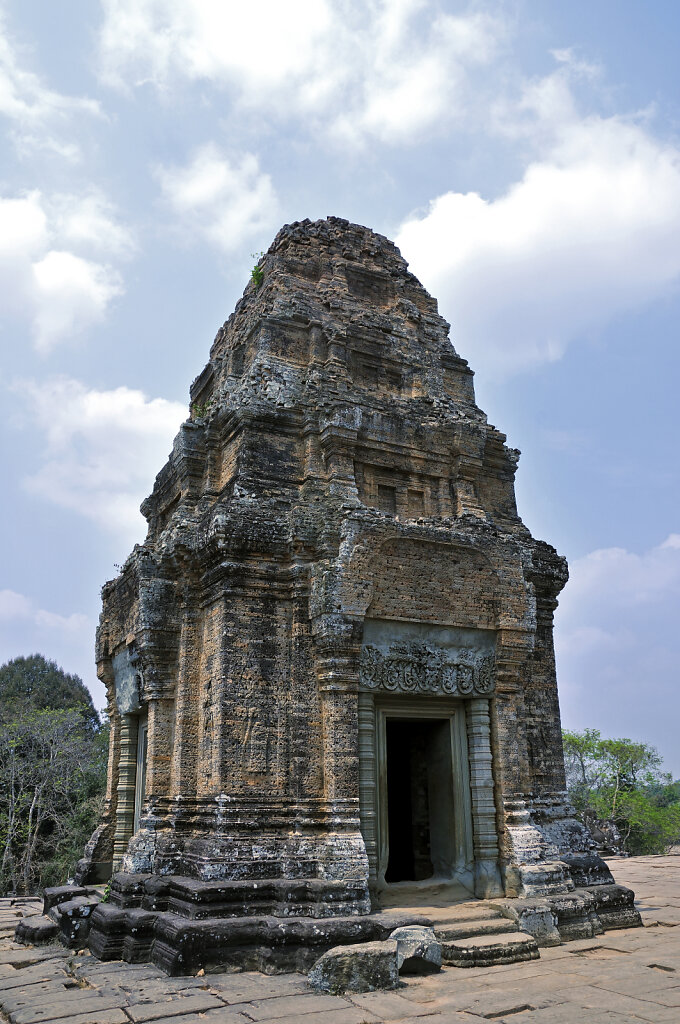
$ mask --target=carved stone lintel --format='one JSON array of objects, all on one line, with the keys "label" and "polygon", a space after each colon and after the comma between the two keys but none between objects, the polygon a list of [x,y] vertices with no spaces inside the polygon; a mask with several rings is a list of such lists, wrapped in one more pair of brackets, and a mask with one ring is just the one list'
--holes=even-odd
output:
[{"label": "carved stone lintel", "polygon": [[488,696],[495,690],[494,655],[471,648],[463,648],[453,651],[437,647],[433,644],[417,641],[394,642],[387,652],[369,644],[362,648],[360,668],[360,684],[363,689],[412,694],[435,694],[466,697]]}]

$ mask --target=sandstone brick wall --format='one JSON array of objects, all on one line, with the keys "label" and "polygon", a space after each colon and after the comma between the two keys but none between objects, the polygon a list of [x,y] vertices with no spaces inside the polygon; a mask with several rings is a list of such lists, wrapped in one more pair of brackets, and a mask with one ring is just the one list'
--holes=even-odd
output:
[{"label": "sandstone brick wall", "polygon": [[[136,547],[118,578],[105,586],[97,650],[99,673],[107,686],[113,727],[106,838],[92,857],[105,860],[114,824],[120,841],[131,822],[121,820],[122,789],[117,774],[127,716],[148,714],[149,748],[145,807],[139,831],[127,846],[127,869],[239,880],[245,885],[261,877],[368,878],[365,845],[359,826],[359,691],[364,618],[491,630],[496,638],[493,691],[474,712],[471,736],[490,742],[488,780],[472,795],[481,807],[483,786],[493,786],[500,861],[519,857],[511,836],[520,807],[538,798],[556,803],[564,786],[551,619],[567,567],[551,546],[534,541],[516,513],[513,482],[519,455],[475,404],[472,371],[451,345],[447,325],[392,243],[365,228],[333,218],[285,226],[262,261],[263,284],[251,282],[211,348],[209,363],[191,388],[191,411],[143,509],[149,525],[146,543]],[[123,651],[138,668],[138,703],[130,710],[119,705],[113,661]]]}]

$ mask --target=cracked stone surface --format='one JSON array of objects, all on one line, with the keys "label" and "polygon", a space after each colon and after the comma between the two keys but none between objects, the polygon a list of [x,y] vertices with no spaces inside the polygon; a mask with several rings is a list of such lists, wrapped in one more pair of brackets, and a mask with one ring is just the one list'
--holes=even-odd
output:
[{"label": "cracked stone surface", "polygon": [[314,993],[302,974],[261,975],[255,972],[208,974],[196,977],[170,978],[150,965],[97,961],[92,955],[57,946],[19,946],[11,940],[12,928],[21,917],[41,915],[41,900],[0,900],[0,1010],[10,1024],[141,1024],[148,1021],[157,1024],[244,1024],[261,1020],[273,1024],[365,1024],[384,1022],[451,1024],[481,1024],[485,1019],[507,1024],[632,1024],[680,1021],[680,855],[665,857],[647,857],[609,862],[619,880],[636,890],[644,928],[625,929],[541,950],[539,960],[507,966],[465,969],[445,967],[439,974],[401,980],[399,990],[335,996]]}]

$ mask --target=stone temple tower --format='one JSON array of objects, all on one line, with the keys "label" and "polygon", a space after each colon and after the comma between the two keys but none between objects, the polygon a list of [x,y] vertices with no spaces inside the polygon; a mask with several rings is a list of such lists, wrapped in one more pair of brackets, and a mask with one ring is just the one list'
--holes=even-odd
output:
[{"label": "stone temple tower", "polygon": [[400,888],[439,883],[479,898],[583,896],[591,914],[624,898],[566,804],[552,630],[557,597],[567,578],[567,565],[551,546],[532,537],[517,514],[513,481],[519,455],[475,404],[472,372],[448,339],[448,326],[391,241],[365,228],[334,217],[284,226],[212,347],[209,362],[191,387],[191,411],[143,509],[149,532],[105,590],[96,650],[99,675],[107,686],[112,727],[107,810],[78,867],[81,883],[114,874],[110,900],[94,913],[89,945],[97,955],[153,960],[172,971],[219,963],[294,962],[283,951],[381,935],[380,902],[398,907]]}]

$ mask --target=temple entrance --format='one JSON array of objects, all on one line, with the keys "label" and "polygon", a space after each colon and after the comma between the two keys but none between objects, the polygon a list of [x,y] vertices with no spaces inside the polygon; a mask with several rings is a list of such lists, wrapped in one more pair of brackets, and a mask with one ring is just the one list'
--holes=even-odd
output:
[{"label": "temple entrance", "polygon": [[388,858],[385,879],[387,883],[414,881],[437,878],[448,879],[454,875],[456,860],[451,721],[449,717],[441,719],[421,719],[387,718],[385,722],[386,756]]},{"label": "temple entrance", "polygon": [[381,905],[388,906],[392,893],[397,901],[404,888],[465,887],[469,893],[474,886],[473,830],[465,702],[444,697],[359,693],[359,729],[360,805],[362,829],[368,857],[371,886],[380,894]]}]

